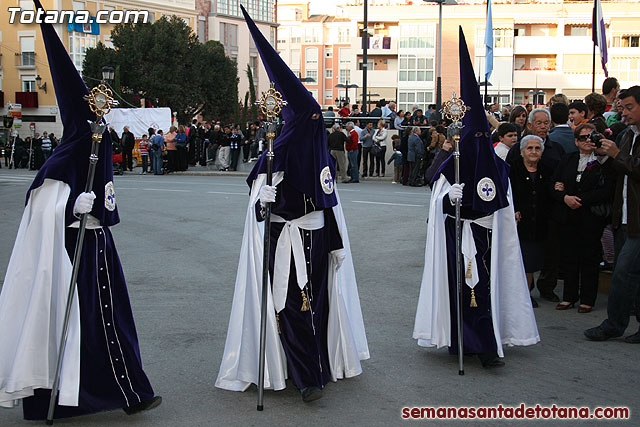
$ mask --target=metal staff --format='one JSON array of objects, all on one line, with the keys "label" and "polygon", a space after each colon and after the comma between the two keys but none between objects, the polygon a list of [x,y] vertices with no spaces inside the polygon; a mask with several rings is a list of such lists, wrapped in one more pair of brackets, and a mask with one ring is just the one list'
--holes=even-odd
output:
[{"label": "metal staff", "polygon": [[[88,214],[82,214],[74,252],[73,269],[71,281],[69,288],[61,338],[59,348],[53,385],[52,384],[51,394],[46,422],[47,425],[53,425],[53,420],[60,379],[60,374],[66,343],[68,333],[69,319],[79,270],[80,260],[82,252]],[[106,124],[101,124],[103,117],[111,108],[112,96],[112,92],[103,83],[92,89],[89,95],[85,97],[88,102],[92,112],[96,114],[96,122],[90,122],[92,134],[92,143],[87,180],[84,192],[90,192],[93,187],[96,166],[99,159],[98,154],[100,144],[102,140],[102,136],[106,129]]]},{"label": "metal staff", "polygon": [[[263,411],[264,384],[265,366],[266,338],[267,302],[269,282],[270,229],[271,219],[271,203],[266,203],[264,211],[264,235],[263,268],[260,334],[259,369],[257,411]],[[267,162],[266,185],[271,186],[273,181],[273,160],[274,156],[273,147],[275,136],[277,117],[286,101],[283,101],[282,96],[275,88],[272,82],[270,89],[263,93],[262,97],[259,103],[262,114],[266,117],[268,125],[267,138],[268,142],[268,146],[266,154]]]},{"label": "metal staff", "polygon": [[[462,323],[463,319],[462,310],[462,280],[463,274],[462,251],[462,227],[460,210],[461,200],[457,199],[455,203],[456,243],[456,279],[457,301],[456,307],[457,323],[458,347],[459,375],[464,375],[463,330]],[[462,128],[461,120],[464,116],[466,112],[466,107],[463,101],[453,93],[452,99],[447,101],[443,107],[443,111],[446,117],[454,122],[449,127],[453,134],[454,144],[454,167],[455,183],[460,185],[460,166],[459,162],[460,152],[459,147],[460,131]]]}]

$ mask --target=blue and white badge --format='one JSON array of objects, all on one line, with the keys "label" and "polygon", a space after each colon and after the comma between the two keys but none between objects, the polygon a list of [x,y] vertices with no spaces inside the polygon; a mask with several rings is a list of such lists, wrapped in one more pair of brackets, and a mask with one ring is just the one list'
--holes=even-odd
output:
[{"label": "blue and white badge", "polygon": [[114,186],[112,181],[109,181],[105,186],[105,208],[110,211],[114,211],[116,206],[116,196]]},{"label": "blue and white badge", "polygon": [[330,169],[327,165],[320,173],[320,182],[323,190],[326,194],[330,194],[334,192],[334,187],[333,178],[330,171]]},{"label": "blue and white badge", "polygon": [[496,194],[496,190],[494,182],[490,178],[487,177],[480,179],[477,185],[477,192],[479,196],[483,201],[490,202],[495,198]]}]

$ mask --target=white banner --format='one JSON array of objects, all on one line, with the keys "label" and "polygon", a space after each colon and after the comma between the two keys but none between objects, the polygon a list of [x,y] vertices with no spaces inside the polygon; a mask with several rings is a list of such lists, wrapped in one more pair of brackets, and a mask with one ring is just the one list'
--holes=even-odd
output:
[{"label": "white banner", "polygon": [[113,127],[119,136],[121,136],[124,126],[128,126],[130,130],[136,138],[141,138],[143,134],[148,134],[148,128],[152,127],[156,130],[160,129],[164,132],[168,131],[171,125],[172,117],[170,108],[166,107],[158,108],[116,108],[111,110],[105,117],[109,127]]}]

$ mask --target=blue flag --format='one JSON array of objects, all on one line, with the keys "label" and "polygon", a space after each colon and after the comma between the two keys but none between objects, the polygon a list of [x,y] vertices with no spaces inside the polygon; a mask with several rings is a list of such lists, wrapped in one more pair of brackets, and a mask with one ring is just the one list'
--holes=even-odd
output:
[{"label": "blue flag", "polygon": [[492,14],[491,7],[491,0],[488,0],[487,9],[487,13],[485,34],[485,38],[484,42],[485,46],[485,81],[488,85],[488,81],[493,71],[493,48],[494,44],[493,37]]}]

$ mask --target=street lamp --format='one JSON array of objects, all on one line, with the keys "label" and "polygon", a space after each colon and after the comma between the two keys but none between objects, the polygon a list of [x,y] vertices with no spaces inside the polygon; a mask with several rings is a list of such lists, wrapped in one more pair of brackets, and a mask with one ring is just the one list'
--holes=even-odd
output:
[{"label": "street lamp", "polygon": [[443,5],[456,5],[458,4],[456,0],[422,0],[426,2],[439,3],[439,20],[437,42],[437,56],[436,89],[436,111],[440,112],[442,105],[442,97],[441,74],[441,59],[442,37],[442,27],[443,9]]},{"label": "street lamp", "polygon": [[107,66],[103,66],[102,71],[102,79],[110,85],[114,81],[115,75],[115,71],[114,67],[106,65]]},{"label": "street lamp", "polygon": [[40,75],[37,75],[35,79],[36,84],[38,89],[40,89],[47,93],[47,88],[46,81],[43,85],[42,83],[42,79]]},{"label": "street lamp", "polygon": [[356,88],[360,87],[356,84],[349,84],[348,79],[346,84],[344,84],[340,83],[334,86],[337,88],[342,88],[346,89],[346,102],[350,103],[349,93],[349,89],[352,88]]}]

